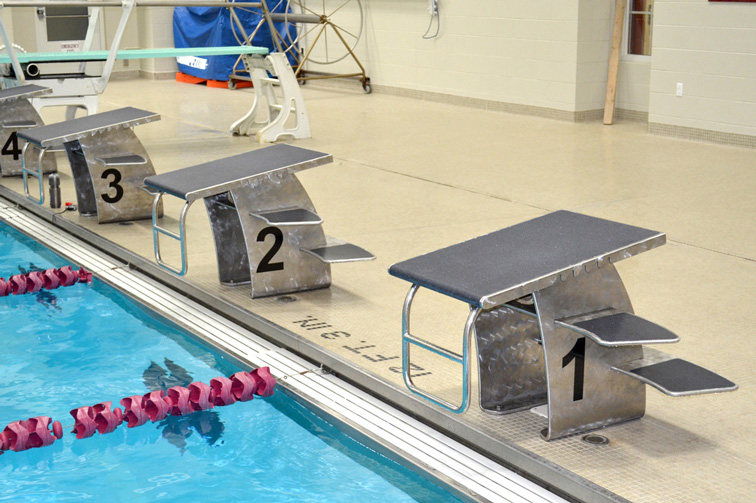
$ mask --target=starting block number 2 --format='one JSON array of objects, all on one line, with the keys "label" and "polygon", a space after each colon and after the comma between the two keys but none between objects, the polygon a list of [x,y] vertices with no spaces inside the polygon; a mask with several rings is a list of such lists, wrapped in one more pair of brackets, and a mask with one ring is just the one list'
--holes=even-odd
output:
[{"label": "starting block number 2", "polygon": [[256,273],[263,273],[284,270],[284,262],[272,262],[273,259],[282,246],[283,245],[284,235],[282,231],[277,227],[266,227],[259,232],[256,239],[257,242],[265,242],[268,235],[272,235],[274,239],[273,244],[266,254],[262,258],[256,270]]}]

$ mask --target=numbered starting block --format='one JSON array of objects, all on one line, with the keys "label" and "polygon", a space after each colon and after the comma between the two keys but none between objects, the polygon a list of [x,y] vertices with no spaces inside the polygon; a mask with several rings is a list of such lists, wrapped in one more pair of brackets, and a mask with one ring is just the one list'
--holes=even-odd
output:
[{"label": "numbered starting block", "polygon": [[[34,85],[24,85],[0,90],[0,146],[0,172],[3,177],[22,175],[22,149],[18,137],[19,131],[43,125],[43,121],[31,103],[32,98],[51,93],[50,88]],[[42,162],[41,168],[43,173],[50,173],[57,171],[57,164],[54,156],[46,156]],[[32,155],[39,156],[39,148],[34,145]]]},{"label": "numbered starting block", "polygon": [[[220,282],[227,285],[251,284],[253,298],[327,287],[331,284],[330,263],[369,260],[376,258],[364,249],[347,243],[328,242],[322,228],[322,222],[305,190],[296,177],[295,172],[332,162],[332,155],[282,144],[159,175],[146,177],[144,184],[157,192],[153,205],[153,231],[156,261],[161,266],[179,275],[185,274],[188,268],[185,222],[186,213],[194,200],[203,199],[210,221],[215,243]],[[178,232],[173,232],[159,225],[157,209],[165,192],[186,201],[178,221]],[[179,241],[181,252],[180,268],[161,259],[160,234]]]},{"label": "numbered starting block", "polygon": [[[736,384],[708,370],[643,345],[678,342],[676,334],[633,314],[631,302],[613,263],[664,244],[667,237],[658,232],[564,211],[557,212],[390,266],[389,273],[412,283],[403,307],[403,379],[410,390],[457,414],[469,407],[472,336],[477,348],[480,406],[486,412],[502,414],[542,406],[548,417],[548,427],[541,434],[549,440],[639,418],[645,414],[645,383],[669,395],[678,396],[735,390]],[[462,356],[410,333],[410,309],[416,293],[421,286],[469,304],[470,312],[463,330],[463,352]],[[455,405],[415,385],[410,374],[412,345],[430,351],[462,366],[462,399]]]},{"label": "numbered starting block", "polygon": [[[96,216],[99,223],[115,222],[151,218],[152,195],[143,189],[144,177],[156,174],[146,151],[132,130],[136,126],[161,119],[158,114],[134,108],[128,107],[54,124],[27,129],[19,132],[18,137],[27,142],[21,154],[25,193],[28,198],[40,204],[44,202],[43,166],[46,152],[55,145],[64,145],[70,163],[76,189],[79,212],[85,216]],[[30,195],[28,179],[31,175],[39,182],[39,197]],[[37,147],[35,163],[28,161],[31,157],[28,152],[30,145]]]}]

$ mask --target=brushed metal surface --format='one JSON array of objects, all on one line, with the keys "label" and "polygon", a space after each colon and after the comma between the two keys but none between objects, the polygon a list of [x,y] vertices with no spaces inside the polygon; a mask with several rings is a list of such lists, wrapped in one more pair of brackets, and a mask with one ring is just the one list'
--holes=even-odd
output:
[{"label": "brushed metal surface", "polygon": [[[64,143],[74,177],[80,214],[88,216],[97,216],[99,223],[106,223],[151,218],[151,209],[153,198],[150,194],[140,189],[146,176],[155,175],[154,168],[146,151],[132,129],[128,128],[113,128],[91,135],[83,136],[77,140]],[[104,164],[101,160],[116,157],[126,157],[134,156],[140,162],[115,167]],[[158,215],[162,214],[161,207]]]},{"label": "brushed metal surface", "polygon": [[[0,108],[0,133],[0,149],[4,150],[12,135],[29,128],[11,126],[12,122],[18,123],[25,121],[32,122],[36,125],[43,125],[42,119],[32,105],[25,99],[4,99]],[[3,177],[12,176],[21,176],[23,171],[21,155],[4,154],[0,155],[0,173]],[[42,173],[57,172],[57,164],[54,153],[42,156]],[[29,159],[38,159],[41,151],[39,147],[32,144],[27,150],[26,154]],[[25,142],[17,137],[17,148],[21,149]],[[30,169],[38,168],[37,164],[29,162]]]},{"label": "brushed metal surface", "polygon": [[[622,281],[614,266],[605,262],[602,267],[586,272],[564,276],[550,287],[533,293],[543,343],[548,383],[548,428],[543,436],[549,440],[641,417],[645,411],[645,387],[641,382],[612,370],[613,365],[643,357],[642,346],[608,347],[600,346],[581,334],[554,322],[559,319],[610,308],[632,313],[632,306]],[[571,362],[569,356],[580,339],[585,340],[583,392],[580,400],[575,397],[577,363],[574,357]]]},{"label": "brushed metal surface", "polygon": [[[298,207],[316,214],[314,206],[299,180],[288,169],[273,172],[247,180],[229,192],[236,207],[248,255],[249,273],[253,298],[327,287],[331,284],[330,265],[309,254],[302,252],[302,248],[310,249],[326,245],[326,238],[321,224],[271,226],[257,214],[285,208]],[[265,229],[277,229],[283,236],[279,249],[270,257],[276,238],[274,233]],[[266,270],[260,267],[267,255],[269,265],[275,266]],[[216,237],[216,252],[219,243]]]},{"label": "brushed metal surface", "polygon": [[508,413],[544,404],[547,400],[547,385],[543,350],[539,342],[540,338],[539,326],[535,316],[505,305],[495,309],[482,312],[478,318],[475,328],[478,359],[480,405],[484,411],[494,413]]}]

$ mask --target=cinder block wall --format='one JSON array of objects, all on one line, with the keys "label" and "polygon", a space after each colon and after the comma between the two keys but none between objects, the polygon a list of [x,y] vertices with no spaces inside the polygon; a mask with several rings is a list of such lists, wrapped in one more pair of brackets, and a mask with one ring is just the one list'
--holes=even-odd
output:
[{"label": "cinder block wall", "polygon": [[[649,127],[652,132],[687,137],[716,140],[729,138],[732,143],[756,146],[756,3],[710,2],[706,0],[657,0],[653,36],[653,53],[650,72],[649,115]],[[677,83],[683,83],[683,97],[676,96]]]}]

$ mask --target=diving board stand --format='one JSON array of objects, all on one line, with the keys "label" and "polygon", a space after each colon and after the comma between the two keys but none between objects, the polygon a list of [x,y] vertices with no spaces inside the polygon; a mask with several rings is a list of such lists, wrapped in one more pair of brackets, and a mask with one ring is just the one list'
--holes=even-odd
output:
[{"label": "diving board stand", "polygon": [[[26,84],[32,75],[52,90],[51,94],[32,98],[32,103],[38,112],[45,106],[66,106],[66,119],[73,119],[77,108],[84,108],[89,116],[97,112],[99,95],[105,90],[117,60],[235,55],[240,56],[253,81],[255,100],[249,112],[229,128],[233,134],[242,135],[256,134],[259,142],[274,142],[284,135],[299,139],[311,137],[308,118],[303,98],[293,71],[284,55],[268,55],[268,49],[245,44],[236,46],[191,48],[119,49],[130,14],[135,7],[208,6],[225,8],[230,11],[232,21],[244,34],[244,28],[235,13],[234,8],[261,8],[269,27],[274,28],[265,2],[233,1],[178,1],[126,0],[119,2],[104,0],[84,2],[92,13],[93,23],[97,22],[100,7],[121,7],[122,14],[109,51],[87,50],[68,52],[16,53],[0,18],[0,37],[5,45],[6,54],[0,55],[0,63],[10,64],[13,71],[13,78],[3,78],[4,87]],[[44,74],[39,65],[64,62],[80,63],[78,72],[66,74]],[[0,9],[10,7],[43,7],[52,3],[38,0],[14,1],[0,2]],[[86,62],[104,61],[102,75],[87,75]],[[90,48],[94,30],[91,26],[84,44],[85,49]],[[62,0],[53,3],[57,5],[71,5],[77,2]],[[268,112],[266,119],[260,120],[263,110]]]},{"label": "diving board stand", "polygon": [[[159,120],[161,116],[152,112],[128,107],[57,123],[19,131],[19,138],[26,141],[22,154],[24,189],[27,197],[41,205],[44,201],[44,185],[42,175],[43,160],[47,151],[54,146],[64,145],[70,163],[77,195],[78,210],[82,216],[96,217],[99,223],[106,223],[150,218],[152,213],[152,194],[142,189],[144,177],[156,174],[152,163],[145,149],[133,131],[134,127]],[[37,178],[39,185],[39,196],[30,194],[29,177]],[[35,147],[36,163],[27,161],[29,146]]]},{"label": "diving board stand", "polygon": [[[31,103],[35,98],[51,93],[50,88],[34,85],[26,85],[0,90],[0,174],[4,177],[22,175],[22,144],[18,140],[18,132],[24,130],[44,124],[42,119]],[[57,171],[57,164],[54,156],[45,156],[40,171],[45,174]],[[37,146],[31,148],[33,156],[39,156],[40,152]]]},{"label": "diving board stand", "polygon": [[[412,283],[403,307],[403,367],[405,383],[411,391],[454,413],[461,413],[469,408],[473,336],[477,347],[480,407],[491,414],[504,414],[546,405],[549,426],[541,433],[546,441],[642,417],[645,412],[645,383],[673,396],[677,396],[736,390],[736,384],[706,369],[645,346],[678,342],[679,338],[671,332],[634,314],[629,297],[613,263],[665,244],[666,237],[663,233],[565,211],[559,211],[390,266],[389,274]],[[456,299],[468,305],[470,310],[462,335],[463,355],[456,354],[410,332],[410,311],[416,292],[422,287]],[[415,383],[411,375],[411,347],[423,348],[462,366],[462,395],[460,403],[451,403]]]},{"label": "diving board stand", "polygon": [[[323,231],[322,221],[304,188],[295,176],[297,172],[332,162],[332,155],[284,144],[280,144],[163,174],[147,177],[144,184],[157,193],[153,205],[153,231],[156,261],[161,266],[179,275],[184,275],[188,268],[185,216],[193,202],[203,199],[209,218],[215,243],[220,283],[227,285],[251,284],[253,298],[327,287],[331,284],[330,263],[369,260],[376,258],[364,249],[348,243],[328,241]],[[178,222],[178,233],[158,223],[158,206],[164,193],[185,200]],[[180,266],[171,265],[162,257],[160,235],[178,240],[181,254]]]}]

